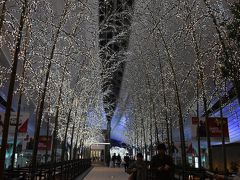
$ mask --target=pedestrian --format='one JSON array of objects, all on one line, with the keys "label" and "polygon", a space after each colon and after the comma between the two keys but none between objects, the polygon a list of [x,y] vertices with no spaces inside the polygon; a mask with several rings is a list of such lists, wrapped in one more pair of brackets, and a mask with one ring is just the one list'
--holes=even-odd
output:
[{"label": "pedestrian", "polygon": [[143,159],[143,157],[142,153],[138,153],[137,156],[137,160],[130,164],[128,170],[127,168],[127,173],[131,175],[129,177],[128,180],[146,180],[147,178],[147,166]]},{"label": "pedestrian", "polygon": [[177,162],[177,158],[178,148],[175,146],[173,141],[172,141],[169,148],[169,155],[172,155],[175,165]]},{"label": "pedestrian", "polygon": [[121,158],[120,154],[118,154],[117,159],[117,163],[118,167],[120,167],[122,159]]},{"label": "pedestrian", "polygon": [[124,160],[125,164],[124,162],[124,166],[125,172],[129,166],[130,158],[127,152],[125,156],[124,155]]},{"label": "pedestrian", "polygon": [[116,154],[115,152],[112,157],[113,168],[114,166],[115,168],[116,158],[117,160]]},{"label": "pedestrian", "polygon": [[174,166],[173,162],[172,157],[166,154],[166,147],[164,143],[161,143],[157,145],[157,153],[156,155],[152,157],[152,159],[150,163],[150,168],[152,172],[152,179],[155,180],[172,180],[174,176],[173,172]]}]

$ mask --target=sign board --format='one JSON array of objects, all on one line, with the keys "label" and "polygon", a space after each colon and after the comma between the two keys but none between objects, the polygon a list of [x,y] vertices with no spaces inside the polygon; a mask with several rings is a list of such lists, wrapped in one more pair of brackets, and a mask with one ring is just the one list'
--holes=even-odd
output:
[{"label": "sign board", "polygon": [[91,144],[91,149],[94,150],[100,150],[105,149],[105,145],[103,144],[98,145],[100,144],[93,144],[92,146]]},{"label": "sign board", "polygon": [[39,136],[38,147],[39,150],[46,150],[46,148],[49,150],[51,150],[51,147],[52,137],[50,136],[49,135],[47,139],[47,136]]},{"label": "sign board", "polygon": [[[223,121],[223,134],[225,138],[229,138],[228,123],[228,122],[227,118],[215,117],[210,117],[208,118],[208,122],[210,137],[213,138],[221,138],[222,136],[222,131],[221,124]],[[206,126],[205,119],[204,117],[199,119],[196,117],[192,117],[192,132],[193,137],[198,137],[198,136],[202,137],[206,137]],[[199,122],[199,129],[197,126]]]},{"label": "sign board", "polygon": [[[29,113],[23,112],[21,112],[20,115],[19,119],[18,132],[25,133],[27,132],[29,117]],[[10,120],[9,125],[9,134],[14,134],[15,130],[16,123],[17,117],[17,113],[15,112],[11,112]],[[2,133],[3,126],[4,122],[5,112],[1,113],[0,114],[0,133]]]}]

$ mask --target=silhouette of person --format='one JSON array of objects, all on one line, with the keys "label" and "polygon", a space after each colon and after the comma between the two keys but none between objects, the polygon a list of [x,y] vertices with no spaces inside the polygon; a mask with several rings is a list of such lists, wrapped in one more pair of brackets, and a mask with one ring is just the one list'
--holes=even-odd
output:
[{"label": "silhouette of person", "polygon": [[114,166],[115,168],[116,160],[117,160],[116,153],[114,153],[112,157],[113,168]]},{"label": "silhouette of person", "polygon": [[143,161],[143,157],[142,153],[138,153],[137,156],[137,160],[130,164],[130,165],[126,172],[129,174],[130,174],[129,179],[134,180],[146,180],[147,178],[147,166],[145,162]]},{"label": "silhouette of person", "polygon": [[166,180],[172,180],[173,178],[173,168],[174,166],[173,161],[171,156],[167,155],[166,154],[166,148],[165,144],[161,143],[157,145],[157,153],[156,155],[152,157],[152,159],[150,163],[150,167],[153,175],[153,180],[161,180],[159,179]]},{"label": "silhouette of person", "polygon": [[119,168],[122,160],[120,154],[118,154],[117,159],[117,164]]},{"label": "silhouette of person", "polygon": [[128,152],[124,157],[124,162],[125,162],[124,166],[125,170],[126,171],[129,166],[130,158],[128,154]]}]

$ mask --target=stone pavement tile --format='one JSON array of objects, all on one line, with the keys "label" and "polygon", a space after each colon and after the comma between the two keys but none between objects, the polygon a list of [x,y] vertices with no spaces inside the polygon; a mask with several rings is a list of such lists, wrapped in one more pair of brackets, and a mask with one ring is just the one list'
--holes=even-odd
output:
[{"label": "stone pavement tile", "polygon": [[[89,173],[83,180],[127,180],[128,178],[128,174],[124,172],[124,168],[117,168],[101,167],[94,167]],[[80,177],[75,180],[81,180]]]}]

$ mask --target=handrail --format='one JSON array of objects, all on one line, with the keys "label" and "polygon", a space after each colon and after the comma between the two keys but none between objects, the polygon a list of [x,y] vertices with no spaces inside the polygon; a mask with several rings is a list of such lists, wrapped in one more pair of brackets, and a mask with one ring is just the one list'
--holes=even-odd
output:
[{"label": "handrail", "polygon": [[49,179],[53,177],[57,180],[71,180],[75,178],[83,173],[89,168],[91,167],[91,160],[89,159],[80,159],[76,160],[70,160],[62,162],[58,162],[53,164],[50,163],[44,164],[37,166],[36,170],[34,171],[33,172],[31,167],[17,168],[10,170],[6,170],[4,175],[4,179],[9,180],[14,178],[16,180],[30,180],[34,179],[43,180]]}]

